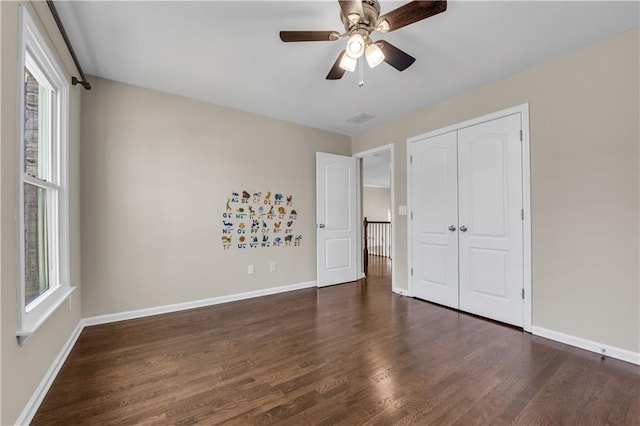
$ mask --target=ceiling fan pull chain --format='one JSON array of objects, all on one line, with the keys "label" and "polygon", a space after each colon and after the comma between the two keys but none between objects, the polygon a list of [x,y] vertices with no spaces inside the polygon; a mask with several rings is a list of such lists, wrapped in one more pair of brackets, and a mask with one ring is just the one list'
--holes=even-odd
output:
[{"label": "ceiling fan pull chain", "polygon": [[363,56],[360,56],[358,60],[359,74],[359,81],[358,85],[359,87],[363,87],[364,85],[364,69]]}]

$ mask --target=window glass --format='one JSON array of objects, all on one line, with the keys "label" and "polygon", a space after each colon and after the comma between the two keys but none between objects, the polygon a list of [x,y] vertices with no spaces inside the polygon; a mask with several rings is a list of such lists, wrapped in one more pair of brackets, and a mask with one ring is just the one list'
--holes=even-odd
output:
[{"label": "window glass", "polygon": [[29,305],[34,300],[49,289],[49,259],[48,242],[46,190],[37,186],[25,183],[24,188],[24,234],[25,278],[25,305]]},{"label": "window glass", "polygon": [[25,113],[24,154],[24,159],[25,173],[31,176],[44,180],[49,180],[49,158],[51,134],[50,133],[49,118],[50,108],[49,104],[50,92],[46,87],[42,85],[27,67],[25,67]]}]

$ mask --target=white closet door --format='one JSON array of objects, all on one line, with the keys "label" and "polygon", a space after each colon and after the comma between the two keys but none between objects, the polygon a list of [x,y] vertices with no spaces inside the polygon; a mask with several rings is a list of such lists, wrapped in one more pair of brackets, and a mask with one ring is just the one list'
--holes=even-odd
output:
[{"label": "white closet door", "polygon": [[448,306],[458,308],[458,283],[457,190],[457,170],[456,133],[452,132],[411,143],[412,162],[411,167],[411,197],[413,216],[411,224],[412,231],[412,264],[413,268],[412,285],[413,296]]},{"label": "white closet door", "polygon": [[469,312],[519,326],[523,326],[523,223],[521,218],[522,200],[522,174],[520,133],[521,127],[520,113],[499,119],[458,130],[459,208],[459,249],[460,309]]}]

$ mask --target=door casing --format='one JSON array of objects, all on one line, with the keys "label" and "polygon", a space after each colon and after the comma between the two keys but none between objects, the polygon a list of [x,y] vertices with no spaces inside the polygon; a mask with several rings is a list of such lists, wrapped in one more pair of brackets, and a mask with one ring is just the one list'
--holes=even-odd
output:
[{"label": "door casing", "polygon": [[[395,204],[395,177],[394,173],[395,169],[394,162],[395,155],[394,150],[394,144],[388,144],[371,149],[353,154],[353,157],[360,159],[366,156],[384,151],[390,150],[390,192],[391,214],[391,242],[392,240],[391,252],[392,292],[407,296],[408,294],[407,290],[400,288],[396,286],[396,267],[397,269],[396,256],[397,252],[395,234],[397,215]],[[362,223],[363,217],[362,209],[360,208],[362,199],[362,191],[360,190],[362,186],[361,179],[358,186],[359,193],[358,206],[360,223]],[[363,253],[362,234],[358,235],[359,252]],[[360,232],[362,227],[358,227]],[[359,270],[362,271],[362,265]]]}]

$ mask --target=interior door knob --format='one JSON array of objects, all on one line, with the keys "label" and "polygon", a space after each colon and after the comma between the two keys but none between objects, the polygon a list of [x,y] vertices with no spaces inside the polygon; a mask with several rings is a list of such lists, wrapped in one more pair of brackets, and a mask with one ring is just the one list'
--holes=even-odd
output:
[{"label": "interior door knob", "polygon": [[466,232],[467,231],[467,227],[463,225],[463,226],[460,227],[460,231],[462,232]]},{"label": "interior door knob", "polygon": [[325,224],[319,224],[318,227],[321,228],[325,228]]},{"label": "interior door knob", "polygon": [[448,230],[453,232],[454,230],[455,232],[456,228],[454,225],[450,225],[448,228]]}]

